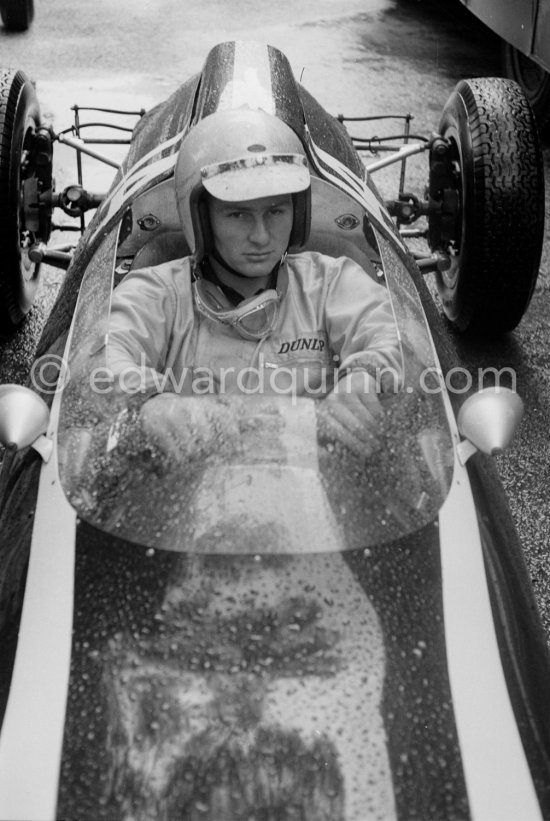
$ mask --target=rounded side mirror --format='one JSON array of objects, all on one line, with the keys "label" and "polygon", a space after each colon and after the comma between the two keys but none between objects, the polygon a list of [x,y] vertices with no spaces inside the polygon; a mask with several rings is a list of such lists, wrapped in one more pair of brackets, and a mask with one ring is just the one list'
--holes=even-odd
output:
[{"label": "rounded side mirror", "polygon": [[481,390],[467,399],[459,410],[457,421],[460,433],[479,450],[487,454],[496,455],[505,450],[509,445],[520,423],[524,409],[523,401],[516,392],[508,388],[500,387],[494,387]]},{"label": "rounded side mirror", "polygon": [[37,438],[46,432],[49,421],[49,408],[42,398],[32,390],[23,386],[9,384],[0,386],[0,444],[19,450],[31,445],[35,442]]}]

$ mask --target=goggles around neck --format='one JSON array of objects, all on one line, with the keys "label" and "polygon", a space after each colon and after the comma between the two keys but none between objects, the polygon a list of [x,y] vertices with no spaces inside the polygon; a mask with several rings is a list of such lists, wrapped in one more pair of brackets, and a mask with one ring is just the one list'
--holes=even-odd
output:
[{"label": "goggles around neck", "polygon": [[205,317],[216,322],[233,327],[243,339],[256,341],[266,338],[272,333],[276,326],[279,314],[281,300],[286,291],[288,280],[288,273],[284,264],[279,268],[278,285],[277,289],[271,288],[244,300],[236,306],[232,306],[225,294],[216,284],[195,275],[192,283],[194,303],[198,312]]}]

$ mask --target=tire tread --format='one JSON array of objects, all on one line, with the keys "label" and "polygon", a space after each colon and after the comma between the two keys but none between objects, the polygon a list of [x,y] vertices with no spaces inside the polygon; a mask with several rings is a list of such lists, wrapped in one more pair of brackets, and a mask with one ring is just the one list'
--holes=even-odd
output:
[{"label": "tire tread", "polygon": [[461,99],[467,112],[473,159],[473,188],[475,192],[475,213],[469,213],[465,234],[468,246],[456,294],[446,294],[449,304],[453,301],[451,321],[458,330],[480,332],[491,335],[509,332],[517,326],[530,302],[536,282],[542,249],[544,222],[544,177],[542,156],[533,112],[522,90],[515,81],[499,78],[460,80],[448,104],[456,105],[456,97]]},{"label": "tire tread", "polygon": [[17,203],[13,203],[14,185],[13,175],[19,168],[20,145],[14,145],[14,138],[21,113],[29,104],[39,119],[38,102],[28,99],[32,85],[23,71],[11,69],[0,69],[0,246],[2,253],[0,260],[0,328],[2,332],[9,333],[22,322],[29,308],[29,299],[22,291],[20,261],[20,253],[18,247],[18,228]]}]

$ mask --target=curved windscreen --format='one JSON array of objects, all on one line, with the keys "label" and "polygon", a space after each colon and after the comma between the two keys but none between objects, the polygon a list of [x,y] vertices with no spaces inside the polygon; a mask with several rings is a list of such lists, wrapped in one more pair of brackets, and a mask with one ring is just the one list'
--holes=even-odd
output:
[{"label": "curved windscreen", "polygon": [[211,554],[297,553],[342,551],[389,541],[418,530],[434,519],[447,494],[451,478],[453,454],[436,366],[420,303],[403,262],[388,240],[377,234],[378,249],[399,330],[402,368],[390,389],[380,395],[380,415],[365,424],[357,444],[341,433],[325,397],[320,393],[310,396],[253,391],[185,396],[170,392],[147,399],[115,383],[106,366],[106,340],[111,282],[104,270],[114,267],[116,233],[108,235],[88,269],[82,287],[69,364],[70,376],[63,393],[58,443],[60,475],[65,492],[81,518],[106,531],[139,544],[176,551]]}]

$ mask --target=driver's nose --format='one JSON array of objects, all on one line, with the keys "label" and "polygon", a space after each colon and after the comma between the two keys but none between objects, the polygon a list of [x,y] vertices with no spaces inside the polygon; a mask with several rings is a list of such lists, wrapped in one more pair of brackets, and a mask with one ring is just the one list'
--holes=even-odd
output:
[{"label": "driver's nose", "polygon": [[255,215],[253,224],[252,224],[249,236],[250,241],[256,245],[264,246],[269,240],[269,232],[266,221],[263,215]]}]

